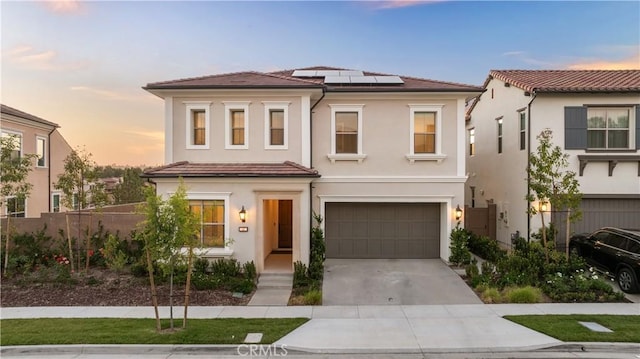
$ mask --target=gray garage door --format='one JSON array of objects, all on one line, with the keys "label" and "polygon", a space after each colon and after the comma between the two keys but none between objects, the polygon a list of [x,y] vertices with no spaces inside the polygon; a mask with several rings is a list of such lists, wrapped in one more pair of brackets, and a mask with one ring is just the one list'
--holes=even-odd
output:
[{"label": "gray garage door", "polygon": [[440,258],[440,203],[326,203],[325,212],[325,221],[326,253],[328,258]]},{"label": "gray garage door", "polygon": [[[591,232],[603,227],[614,227],[632,229],[640,229],[640,199],[583,198],[581,205],[582,218],[571,225],[571,233],[580,233]],[[556,221],[558,232],[558,241],[557,245],[564,248],[566,234],[565,225],[565,214],[556,214]]]}]

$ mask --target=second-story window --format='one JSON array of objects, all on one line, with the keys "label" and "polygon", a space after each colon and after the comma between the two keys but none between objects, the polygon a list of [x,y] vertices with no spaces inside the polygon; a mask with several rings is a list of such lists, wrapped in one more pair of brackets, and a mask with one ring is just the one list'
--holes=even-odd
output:
[{"label": "second-story window", "polygon": [[269,115],[269,145],[274,146],[284,146],[284,110],[270,110]]},{"label": "second-story window", "polygon": [[45,167],[47,166],[46,159],[46,138],[38,136],[36,138],[36,145],[37,163],[37,167]]},{"label": "second-story window", "polygon": [[592,149],[628,149],[630,142],[630,109],[626,108],[589,108],[587,122],[587,148]]},{"label": "second-story window", "polygon": [[225,147],[227,149],[248,149],[249,143],[249,102],[224,102],[226,114],[225,115],[225,128],[226,132]]},{"label": "second-story window", "polygon": [[211,102],[194,101],[192,102],[183,102],[186,106],[186,149],[209,149],[210,143],[210,112]]},{"label": "second-story window", "polygon": [[436,112],[414,112],[414,154],[435,153],[436,141]]},{"label": "second-story window", "polygon": [[17,159],[21,157],[22,153],[22,134],[16,132],[2,131],[1,136],[7,141],[9,141],[13,143],[13,150],[11,154],[11,158],[13,159]]},{"label": "second-story window", "polygon": [[473,128],[468,130],[468,134],[469,150],[469,155],[471,156],[475,155],[475,129]]},{"label": "second-story window", "polygon": [[497,147],[498,153],[502,153],[503,149],[503,121],[501,116],[500,118],[496,119],[497,125]]},{"label": "second-story window", "polygon": [[335,112],[335,141],[336,145],[335,150],[336,154],[358,154],[358,112]]},{"label": "second-story window", "polygon": [[526,148],[526,114],[524,111],[520,111],[522,112],[519,112],[519,136],[520,150],[525,150]]},{"label": "second-story window", "polygon": [[263,101],[265,112],[264,133],[265,149],[288,149],[288,108],[291,102],[271,101]]},{"label": "second-story window", "polygon": [[363,152],[363,104],[355,104],[351,105],[345,104],[331,104],[331,142],[331,153],[327,155],[331,162],[340,161],[357,161],[360,163],[367,157]]}]

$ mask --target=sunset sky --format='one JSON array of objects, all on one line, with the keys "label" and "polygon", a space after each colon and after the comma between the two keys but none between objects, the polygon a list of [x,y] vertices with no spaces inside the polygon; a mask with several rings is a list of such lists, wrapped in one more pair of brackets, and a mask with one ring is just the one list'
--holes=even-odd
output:
[{"label": "sunset sky", "polygon": [[99,164],[138,165],[157,165],[163,162],[163,101],[140,88],[150,82],[247,70],[264,71],[321,65],[349,68],[481,85],[491,69],[640,69],[640,2],[472,2],[468,1],[254,2],[83,1],[13,2],[2,1],[0,5],[1,21],[1,103],[60,124],[61,132],[72,147],[85,146]]}]

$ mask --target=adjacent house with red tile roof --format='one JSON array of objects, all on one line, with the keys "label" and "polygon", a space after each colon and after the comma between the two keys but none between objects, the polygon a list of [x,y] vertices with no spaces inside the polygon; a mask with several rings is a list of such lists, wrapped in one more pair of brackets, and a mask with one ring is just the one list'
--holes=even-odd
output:
[{"label": "adjacent house with red tile roof", "polygon": [[[474,102],[467,115],[467,164],[469,175],[466,188],[466,205],[472,207],[486,207],[489,202],[497,205],[496,223],[497,239],[506,245],[510,243],[511,236],[517,233],[526,238],[540,228],[539,216],[530,219],[527,213],[528,206],[537,205],[524,200],[528,190],[527,171],[529,154],[536,151],[539,142],[536,137],[546,128],[552,129],[554,143],[570,155],[568,170],[576,172],[583,195],[582,208],[583,218],[572,226],[572,233],[588,232],[604,226],[613,226],[627,228],[640,228],[640,70],[492,70],[484,84],[485,92]],[[564,215],[550,210],[560,226],[558,233],[561,246],[565,240]]]},{"label": "adjacent house with red tile roof", "polygon": [[59,174],[64,172],[64,160],[72,150],[58,130],[59,126],[55,123],[5,105],[1,105],[1,119],[0,124],[2,136],[14,136],[19,146],[19,155],[26,154],[36,154],[37,158],[34,163],[33,170],[29,173],[28,180],[33,186],[29,197],[23,201],[11,197],[0,211],[0,215],[4,217],[8,214],[15,217],[39,217],[41,213],[62,211],[64,207],[61,202],[62,193],[54,189],[54,184],[57,180]]},{"label": "adjacent house with red tile roof", "polygon": [[302,69],[268,72],[241,72],[147,84],[144,89],[163,99],[165,111],[165,166],[147,171],[144,176],[156,184],[157,192],[166,196],[175,191],[181,177],[185,182],[192,210],[200,215],[202,255],[212,257],[234,256],[242,262],[253,260],[260,272],[268,270],[269,255],[287,255],[290,261],[308,262],[313,212],[322,215],[328,258],[449,258],[449,233],[456,223],[455,208],[464,204],[464,184],[466,180],[464,143],[465,99],[481,93],[481,87],[425,79],[327,67],[311,67]]}]

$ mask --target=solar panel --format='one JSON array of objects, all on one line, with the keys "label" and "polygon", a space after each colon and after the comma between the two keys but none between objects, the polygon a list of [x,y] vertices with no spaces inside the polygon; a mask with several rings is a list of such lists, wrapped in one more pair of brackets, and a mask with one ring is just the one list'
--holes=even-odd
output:
[{"label": "solar panel", "polygon": [[405,82],[398,76],[375,76],[377,83],[384,84],[402,84]]},{"label": "solar panel", "polygon": [[375,76],[351,76],[351,83],[358,84],[373,84],[377,83]]},{"label": "solar panel", "polygon": [[351,78],[348,76],[325,76],[324,83],[343,84],[347,84],[351,83]]},{"label": "solar panel", "polygon": [[315,72],[318,77],[326,77],[341,76],[340,72],[342,72],[339,70],[319,70]]},{"label": "solar panel", "polygon": [[364,74],[362,71],[358,70],[348,70],[342,71],[341,69],[340,74],[340,76],[364,76]]},{"label": "solar panel", "polygon": [[317,71],[315,70],[295,70],[292,75],[294,77],[318,77],[316,74]]}]

